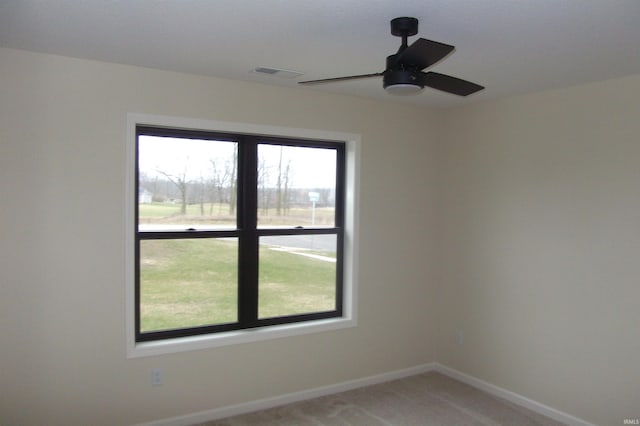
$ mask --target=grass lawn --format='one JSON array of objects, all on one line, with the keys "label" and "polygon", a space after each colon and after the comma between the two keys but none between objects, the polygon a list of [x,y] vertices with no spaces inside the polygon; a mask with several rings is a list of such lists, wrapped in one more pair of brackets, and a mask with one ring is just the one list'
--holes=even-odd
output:
[{"label": "grass lawn", "polygon": [[[233,322],[237,321],[237,239],[186,239],[182,240],[145,240],[141,242],[141,332]],[[271,250],[263,245],[260,250],[259,283],[259,318],[266,318],[276,316],[323,311],[334,309],[336,264],[291,253]]]},{"label": "grass lawn", "polygon": [[[235,223],[235,214],[230,214],[228,204],[218,204],[204,203],[201,215],[201,204],[187,204],[186,215],[180,215],[181,203],[163,203],[155,202],[153,203],[138,204],[140,223],[180,223],[199,222],[211,224],[230,223]],[[298,226],[296,225],[307,226],[311,225],[312,212],[310,208],[291,208],[281,215],[277,215],[274,207],[266,211],[259,209],[258,216],[260,225],[269,226],[287,225]],[[335,211],[333,207],[315,208],[315,225],[326,226],[333,226]]]},{"label": "grass lawn", "polygon": [[[265,318],[288,315],[325,311],[335,309],[335,293],[336,263],[315,259],[289,252],[275,251],[268,248],[268,246],[262,245],[259,254],[259,318]],[[318,251],[313,254],[323,254]],[[312,251],[303,251],[307,254]]]}]

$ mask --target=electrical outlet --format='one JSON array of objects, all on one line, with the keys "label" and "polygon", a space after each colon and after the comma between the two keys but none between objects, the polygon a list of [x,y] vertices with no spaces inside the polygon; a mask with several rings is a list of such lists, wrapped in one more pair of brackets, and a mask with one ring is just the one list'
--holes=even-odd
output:
[{"label": "electrical outlet", "polygon": [[458,330],[457,332],[456,330],[455,338],[456,344],[459,346],[463,344],[464,342],[464,334],[462,331]]},{"label": "electrical outlet", "polygon": [[151,382],[152,386],[161,386],[163,383],[163,374],[162,370],[158,368],[154,368],[151,373]]}]

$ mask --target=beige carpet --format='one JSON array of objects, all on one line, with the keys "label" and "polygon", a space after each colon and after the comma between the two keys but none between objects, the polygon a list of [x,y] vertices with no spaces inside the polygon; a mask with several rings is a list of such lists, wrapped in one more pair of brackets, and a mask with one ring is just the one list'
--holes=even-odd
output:
[{"label": "beige carpet", "polygon": [[271,426],[296,425],[330,426],[339,425],[360,426],[451,425],[515,425],[519,426],[538,425],[563,425],[556,421],[488,394],[436,372],[427,373],[385,383],[257,412],[205,423],[200,426],[230,426],[263,425]]}]

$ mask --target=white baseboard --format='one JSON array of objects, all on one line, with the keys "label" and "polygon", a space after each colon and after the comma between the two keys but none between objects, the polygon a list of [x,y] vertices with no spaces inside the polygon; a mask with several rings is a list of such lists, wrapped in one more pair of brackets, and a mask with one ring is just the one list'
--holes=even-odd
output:
[{"label": "white baseboard", "polygon": [[570,426],[596,426],[583,420],[560,411],[500,387],[440,364],[436,363],[435,371],[439,372],[447,376],[490,394],[506,400],[535,412],[546,416],[560,422],[565,423]]},{"label": "white baseboard", "polygon": [[436,371],[471,386],[553,419],[571,426],[596,426],[585,421],[497,386],[443,365],[434,362],[413,367],[335,384],[292,393],[204,411],[140,424],[137,426],[185,426],[224,418],[279,406],[351,390],[432,371]]},{"label": "white baseboard", "polygon": [[436,369],[436,363],[429,363],[409,368],[339,383],[274,397],[257,400],[230,406],[222,407],[190,414],[140,424],[137,426],[186,426],[224,418],[270,408],[355,389],[428,372]]}]

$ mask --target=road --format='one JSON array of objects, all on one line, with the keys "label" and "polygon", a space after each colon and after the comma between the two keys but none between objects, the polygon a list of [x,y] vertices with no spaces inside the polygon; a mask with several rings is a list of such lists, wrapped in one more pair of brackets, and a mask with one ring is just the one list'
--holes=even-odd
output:
[{"label": "road", "polygon": [[336,235],[288,235],[286,236],[269,236],[261,237],[261,243],[269,245],[323,251],[332,252],[336,251]]}]

